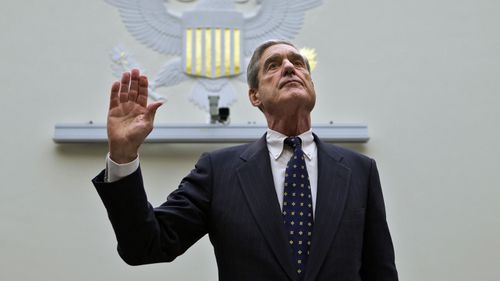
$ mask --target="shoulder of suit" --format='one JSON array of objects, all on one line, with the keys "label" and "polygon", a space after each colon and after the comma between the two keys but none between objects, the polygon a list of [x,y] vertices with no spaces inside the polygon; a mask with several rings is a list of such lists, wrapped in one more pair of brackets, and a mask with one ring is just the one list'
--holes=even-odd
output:
[{"label": "shoulder of suit", "polygon": [[331,144],[326,144],[324,149],[329,149],[335,151],[335,153],[341,157],[340,164],[350,169],[354,173],[358,175],[366,175],[371,169],[374,163],[373,159],[356,151],[337,145]]}]

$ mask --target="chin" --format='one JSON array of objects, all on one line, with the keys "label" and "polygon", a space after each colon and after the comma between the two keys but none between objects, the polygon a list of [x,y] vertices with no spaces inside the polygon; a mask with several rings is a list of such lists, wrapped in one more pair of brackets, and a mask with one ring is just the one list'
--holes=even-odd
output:
[{"label": "chin", "polygon": [[308,96],[307,92],[304,88],[300,86],[301,87],[286,87],[282,88],[282,95],[297,96]]},{"label": "chin", "polygon": [[303,102],[310,103],[312,98],[314,104],[314,102],[315,98],[311,97],[311,95],[303,90],[301,89],[296,89],[292,91],[289,91],[286,95],[291,99],[298,99],[302,101]]}]

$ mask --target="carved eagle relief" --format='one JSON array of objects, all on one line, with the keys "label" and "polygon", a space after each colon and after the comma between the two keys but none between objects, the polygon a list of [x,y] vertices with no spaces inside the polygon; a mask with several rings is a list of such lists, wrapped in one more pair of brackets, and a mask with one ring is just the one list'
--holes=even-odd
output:
[{"label": "carved eagle relief", "polygon": [[[150,97],[155,100],[164,98],[155,92],[156,88],[173,86],[189,80],[194,82],[190,100],[208,112],[208,96],[215,95],[220,96],[219,105],[228,107],[236,100],[235,90],[229,81],[235,78],[246,83],[246,68],[249,58],[256,46],[265,41],[272,39],[292,39],[299,31],[303,23],[306,11],[321,4],[321,0],[181,0],[176,1],[160,0],[104,0],[117,8],[128,31],[141,43],[162,54],[175,56],[162,65],[150,87]],[[123,46],[116,46],[112,52],[114,74],[120,76],[122,72],[140,66]]]}]

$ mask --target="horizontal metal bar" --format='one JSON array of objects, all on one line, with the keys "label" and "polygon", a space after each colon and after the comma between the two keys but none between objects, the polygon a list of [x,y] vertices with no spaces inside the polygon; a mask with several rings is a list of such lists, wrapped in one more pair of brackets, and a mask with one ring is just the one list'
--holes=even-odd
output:
[{"label": "horizontal metal bar", "polygon": [[[146,142],[157,143],[235,143],[255,141],[265,133],[267,126],[263,125],[245,124],[240,125],[206,124],[160,124],[155,126],[151,134],[147,137]],[[53,141],[57,143],[94,143],[107,142],[107,138],[106,125],[100,124],[86,123],[88,124],[56,124]],[[363,124],[343,124],[331,123],[333,124],[313,125],[313,132],[319,136],[323,141],[332,142],[367,142],[369,139],[367,126]]]}]

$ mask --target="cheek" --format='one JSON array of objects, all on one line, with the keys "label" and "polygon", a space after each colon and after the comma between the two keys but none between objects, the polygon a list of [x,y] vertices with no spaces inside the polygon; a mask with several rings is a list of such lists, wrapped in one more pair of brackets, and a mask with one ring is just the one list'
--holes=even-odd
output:
[{"label": "cheek", "polygon": [[309,75],[306,71],[304,74],[304,79],[306,82],[309,88],[314,88],[314,84],[311,78],[310,73]]},{"label": "cheek", "polygon": [[264,79],[265,83],[267,83],[269,85],[273,84],[277,81],[279,81],[280,77],[279,75],[269,75]]},{"label": "cheek", "polygon": [[266,89],[267,92],[272,92],[273,90],[278,88],[279,80],[280,79],[276,79],[273,77],[268,77],[270,78],[263,79],[262,82],[261,87]]}]

